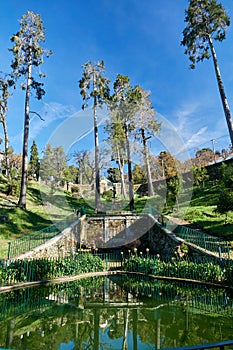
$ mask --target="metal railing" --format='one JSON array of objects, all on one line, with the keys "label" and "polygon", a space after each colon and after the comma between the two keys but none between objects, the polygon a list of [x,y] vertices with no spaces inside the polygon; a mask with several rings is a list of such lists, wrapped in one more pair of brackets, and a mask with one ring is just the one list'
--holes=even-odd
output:
[{"label": "metal railing", "polygon": [[[195,245],[207,251],[213,252],[218,257],[230,260],[230,251],[228,242],[218,237],[213,236],[199,230],[195,230],[188,227],[182,225],[178,225],[170,219],[168,220],[154,208],[149,205],[146,209],[147,213],[152,215],[156,220],[161,221],[161,228],[165,228],[169,230],[174,232],[177,236],[183,239],[187,242]],[[54,237],[72,223],[69,216],[68,218],[55,224],[41,230],[25,236],[15,240],[8,243],[8,259],[16,257],[26,252],[31,250],[40,245],[45,243],[49,240]],[[83,206],[79,210],[79,214],[82,215],[87,214],[89,209]],[[74,215],[74,219],[77,219],[77,215]]]},{"label": "metal railing", "polygon": [[230,258],[230,254],[228,242],[218,237],[213,236],[201,231],[189,228],[189,227],[182,226],[178,226],[175,230],[175,234],[180,237],[186,241],[194,244],[201,247],[206,250],[219,254],[220,258],[223,253],[225,257]]},{"label": "metal railing", "polygon": [[154,216],[154,218],[160,222],[162,228],[164,227],[170,231],[175,232],[173,233],[187,242],[195,245],[202,248],[207,251],[212,252],[220,258],[230,259],[230,250],[228,241],[222,239],[222,238],[211,235],[204,232],[200,230],[193,229],[186,226],[177,224],[176,222],[169,218],[169,220],[163,215],[153,208],[154,207],[148,206],[148,213]]},{"label": "metal railing", "polygon": [[56,223],[41,230],[26,235],[8,243],[8,254],[7,259],[11,259],[16,257],[35,248],[36,247],[41,245],[45,243],[49,240],[53,238],[65,229],[69,224],[70,226],[71,222],[77,219],[77,216],[71,216],[67,217],[67,218]]},{"label": "metal railing", "polygon": [[[224,261],[220,264],[217,258],[209,259],[199,257],[188,258],[182,259],[173,257],[161,259],[157,256],[148,254],[144,255],[140,253],[135,255],[132,253],[121,252],[115,253],[98,253],[98,251],[92,254],[90,250],[78,250],[78,252],[70,252],[70,256],[53,258],[54,257],[39,259],[22,259],[0,260],[0,285],[4,286],[22,282],[30,282],[36,279],[35,273],[38,269],[45,274],[49,271],[52,275],[55,273],[57,277],[61,277],[63,272],[58,269],[65,266],[68,273],[72,271],[75,261],[81,255],[87,255],[99,258],[103,261],[103,268],[106,270],[114,270],[127,271],[133,273],[142,273],[148,275],[153,275],[156,277],[176,278],[186,280],[214,283],[220,285],[227,285],[232,286],[231,282],[233,265],[228,262]],[[56,264],[60,266],[57,270]],[[55,265],[55,270],[52,269]]]},{"label": "metal railing", "polygon": [[[231,345],[233,345],[233,340],[229,340],[225,341],[212,343],[203,344],[191,346],[188,346],[176,348],[163,348],[163,350],[175,350],[173,349],[180,350],[203,350],[208,349],[217,348],[220,350],[224,350],[226,346],[227,347]],[[232,349],[233,349],[233,347],[229,348]]]}]

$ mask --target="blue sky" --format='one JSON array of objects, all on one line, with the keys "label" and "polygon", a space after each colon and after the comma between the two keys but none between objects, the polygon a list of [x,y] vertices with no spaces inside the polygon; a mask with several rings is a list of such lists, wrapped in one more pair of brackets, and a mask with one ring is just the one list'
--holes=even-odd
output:
[{"label": "blue sky", "polygon": [[[160,116],[171,124],[174,134],[168,147],[171,152],[175,146],[177,137],[182,139],[185,146],[190,150],[190,154],[203,147],[211,147],[211,139],[216,139],[216,149],[226,148],[229,144],[228,131],[218,91],[213,65],[211,60],[198,64],[195,70],[189,69],[189,61],[180,43],[182,39],[182,32],[185,27],[184,12],[188,5],[188,0],[147,0],[143,2],[138,0],[88,0],[84,1],[80,0],[51,0],[47,1],[37,0],[9,0],[0,2],[0,71],[9,72],[12,55],[7,49],[13,46],[9,39],[19,28],[19,18],[29,10],[40,14],[46,29],[46,40],[44,47],[52,50],[53,54],[40,68],[48,76],[44,80],[46,94],[42,101],[37,102],[33,97],[31,109],[41,114],[45,122],[32,115],[30,130],[30,145],[35,138],[40,152],[58,131],[62,146],[65,141],[72,139],[68,144],[67,149],[74,147],[78,149],[88,148],[92,140],[91,135],[84,137],[90,130],[89,121],[85,128],[87,117],[80,112],[82,103],[78,82],[82,74],[81,66],[89,60],[93,62],[104,59],[107,75],[112,83],[118,73],[129,76],[133,86],[139,84],[146,90],[150,90],[153,105],[157,113],[156,118]],[[10,143],[17,153],[21,153],[24,112],[24,95],[18,87],[9,101],[8,124]],[[233,26],[229,26],[226,41],[215,45],[222,76],[229,104],[233,111]],[[152,146],[152,151],[157,154],[166,147],[166,134],[159,144]],[[62,127],[76,112],[78,116],[77,124],[72,124],[70,131]],[[233,2],[229,0],[221,1],[233,21]],[[77,143],[76,137],[73,129],[77,130]],[[71,130],[75,135],[70,136]]]}]

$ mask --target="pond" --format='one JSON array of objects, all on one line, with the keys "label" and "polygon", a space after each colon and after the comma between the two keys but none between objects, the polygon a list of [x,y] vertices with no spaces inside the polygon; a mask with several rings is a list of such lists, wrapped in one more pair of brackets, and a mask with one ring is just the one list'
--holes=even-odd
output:
[{"label": "pond", "polygon": [[213,289],[197,285],[185,284],[158,280],[144,279],[139,276],[127,275],[119,276],[115,276],[90,278],[67,283],[49,285],[22,289],[0,294],[1,317],[0,322],[0,348],[9,349],[26,350],[49,349],[53,350],[90,349],[123,349],[134,350],[155,349],[216,342],[232,339],[233,331],[233,299],[229,291],[222,289]]}]

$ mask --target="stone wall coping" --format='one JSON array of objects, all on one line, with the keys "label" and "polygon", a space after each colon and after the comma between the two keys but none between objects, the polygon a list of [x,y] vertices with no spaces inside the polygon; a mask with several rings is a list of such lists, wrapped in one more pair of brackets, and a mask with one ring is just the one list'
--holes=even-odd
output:
[{"label": "stone wall coping", "polygon": [[68,227],[66,228],[54,237],[47,242],[40,245],[27,252],[24,253],[18,256],[17,259],[24,259],[29,257],[34,253],[41,251],[43,249],[49,248],[50,246],[55,244],[57,242],[65,235],[71,232],[74,227],[80,222],[84,221],[86,219],[86,215],[83,215],[83,216],[79,218]]}]

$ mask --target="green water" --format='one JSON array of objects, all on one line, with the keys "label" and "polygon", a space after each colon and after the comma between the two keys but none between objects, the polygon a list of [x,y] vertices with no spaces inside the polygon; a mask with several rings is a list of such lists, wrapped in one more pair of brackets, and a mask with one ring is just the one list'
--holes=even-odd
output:
[{"label": "green water", "polygon": [[[101,277],[60,284],[37,287],[20,290],[0,295],[0,348],[29,350],[45,349],[49,350],[84,349],[123,349],[134,350],[155,349],[200,344],[233,339],[233,300],[228,291],[220,289],[209,289],[198,286],[178,284],[158,281],[144,280],[140,278],[118,277],[105,278]],[[232,345],[226,349],[233,349]]]}]

